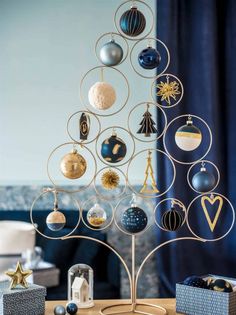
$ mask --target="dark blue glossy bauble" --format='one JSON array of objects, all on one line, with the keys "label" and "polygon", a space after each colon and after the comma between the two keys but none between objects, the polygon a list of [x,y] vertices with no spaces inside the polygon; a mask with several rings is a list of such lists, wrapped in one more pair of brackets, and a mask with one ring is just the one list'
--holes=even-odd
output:
[{"label": "dark blue glossy bauble", "polygon": [[211,290],[222,292],[226,292],[229,293],[233,291],[233,287],[232,287],[231,283],[223,279],[215,279],[210,278],[207,282],[207,288]]},{"label": "dark blue glossy bauble", "polygon": [[142,231],[146,228],[148,221],[148,219],[146,213],[141,208],[137,207],[131,207],[124,211],[124,212],[121,219],[121,223],[123,227],[127,232],[132,233],[138,233]]},{"label": "dark blue glossy bauble", "polygon": [[206,171],[201,171],[195,174],[192,179],[192,184],[193,188],[199,192],[206,192],[210,191],[214,188],[216,184],[216,180],[214,175],[205,170]]},{"label": "dark blue glossy bauble", "polygon": [[112,163],[117,163],[123,160],[126,154],[127,150],[126,145],[123,141],[123,140],[119,138],[115,135],[112,135],[112,136],[104,140],[101,147],[101,154],[102,156],[107,162]]},{"label": "dark blue glossy bauble", "polygon": [[161,59],[160,53],[155,49],[151,47],[147,47],[147,48],[141,51],[138,56],[138,61],[140,66],[145,69],[153,69],[159,66]]},{"label": "dark blue glossy bauble", "polygon": [[170,208],[172,209],[167,211],[163,214],[162,219],[162,224],[163,228],[169,231],[175,231],[179,229],[182,225],[184,220],[184,217],[180,211],[176,211],[175,208]]},{"label": "dark blue glossy bauble", "polygon": [[136,8],[138,7],[131,7],[131,9],[124,12],[120,19],[120,27],[123,33],[131,37],[135,37],[142,33],[144,30],[146,25],[146,21],[145,17],[142,12],[141,12]]},{"label": "dark blue glossy bauble", "polygon": [[61,305],[57,305],[54,309],[54,315],[66,315],[66,311],[65,307]]},{"label": "dark blue glossy bauble", "polygon": [[187,278],[183,281],[184,286],[185,285],[196,287],[203,288],[207,289],[207,282],[203,279],[201,277],[195,276],[191,276]]},{"label": "dark blue glossy bauble", "polygon": [[66,309],[67,313],[71,315],[75,315],[77,313],[78,309],[77,305],[73,302],[71,302],[67,304]]}]

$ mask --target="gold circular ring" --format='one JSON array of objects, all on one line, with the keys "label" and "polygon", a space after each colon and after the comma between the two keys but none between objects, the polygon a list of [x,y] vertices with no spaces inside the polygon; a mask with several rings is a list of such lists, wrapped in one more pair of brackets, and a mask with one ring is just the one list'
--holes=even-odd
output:
[{"label": "gold circular ring", "polygon": [[[50,174],[49,167],[49,165],[51,158],[56,151],[57,150],[62,147],[68,145],[76,146],[75,145],[81,146],[81,144],[77,142],[67,142],[60,145],[53,149],[53,150],[50,154],[47,161],[47,174],[49,179],[54,186],[57,190],[60,190],[60,187],[56,185],[55,181],[54,180]],[[82,147],[88,151],[92,157],[94,162],[94,165],[95,169],[94,174],[90,182],[86,185],[83,188],[70,191],[64,190],[62,190],[68,193],[74,193],[83,191],[89,187],[93,181],[96,173],[97,171],[97,165],[95,157],[91,150],[87,147],[82,145]]]},{"label": "gold circular ring", "polygon": [[[162,137],[164,135],[167,124],[167,117],[165,112],[161,107],[161,106],[156,103],[152,102],[142,102],[131,108],[133,109],[129,112],[128,119],[128,129],[131,135],[137,140],[141,142],[148,143],[156,141]],[[153,104],[151,105],[156,106],[157,109],[160,109],[164,117],[164,119],[165,125],[161,134],[152,140],[142,140],[140,139],[132,133],[130,125],[130,118],[133,111],[138,107],[142,105],[146,105],[148,104]]]},{"label": "gold circular ring", "polygon": [[[82,104],[84,105],[89,112],[101,117],[109,117],[114,115],[118,113],[124,108],[128,101],[130,94],[130,88],[128,80],[124,74],[119,70],[113,67],[101,66],[97,66],[86,72],[86,73],[83,77],[80,83],[80,96]],[[88,74],[89,74],[93,71],[99,69],[110,69],[115,71],[122,76],[126,84],[127,88],[127,96],[124,103],[121,107],[121,108],[116,111],[113,113],[107,114],[103,114],[95,112],[90,109],[87,104],[88,102],[85,101],[82,90],[84,81]],[[91,104],[90,107],[92,107]]]},{"label": "gold circular ring", "polygon": [[[122,39],[125,43],[126,47],[126,52],[122,59],[116,66],[117,66],[123,63],[126,59],[129,53],[129,46],[126,38],[119,33],[112,32],[108,32],[104,34],[99,37],[96,42],[95,47],[95,53],[98,60],[103,64],[103,62],[101,60],[97,51],[98,45],[100,40],[104,39],[103,38],[108,36],[109,34],[112,39],[115,36],[117,36]],[[109,67],[111,66],[106,66]]]},{"label": "gold circular ring", "polygon": [[[170,54],[168,48],[163,41],[160,40],[156,38],[152,37],[146,37],[142,39],[141,39],[133,45],[133,46],[130,53],[130,62],[133,69],[136,73],[137,74],[143,78],[147,79],[151,79],[156,78],[161,75],[166,71],[169,66],[170,62]],[[160,73],[153,76],[148,76],[144,75],[137,70],[134,65],[132,60],[133,52],[135,48],[140,42],[145,41],[152,41],[150,40],[154,40],[159,43],[163,46],[166,52],[167,56],[167,62],[165,68],[164,66],[164,70]]]},{"label": "gold circular ring", "polygon": [[122,36],[129,40],[133,40],[133,41],[142,39],[148,36],[152,31],[154,27],[154,14],[152,9],[148,4],[143,1],[139,0],[135,0],[136,3],[139,3],[143,5],[148,9],[151,14],[151,20],[152,18],[150,30],[144,35],[139,37],[136,36],[135,38],[127,35],[123,33],[119,26],[118,27],[117,19],[118,13],[121,7],[125,5],[130,2],[131,2],[132,4],[133,0],[128,0],[119,5],[119,6],[115,12],[114,17],[114,23],[115,27],[117,30],[121,35]]},{"label": "gold circular ring", "polygon": [[[163,141],[164,148],[167,153],[171,158],[171,159],[180,164],[185,165],[190,165],[194,163],[198,162],[205,158],[205,157],[209,152],[212,146],[212,133],[210,128],[208,124],[200,117],[195,115],[189,114],[183,114],[185,115],[181,115],[175,118],[171,121],[169,123],[166,128],[166,130],[164,134]],[[167,148],[166,141],[166,135],[169,128],[172,124],[174,122],[178,119],[185,117],[189,117],[190,116],[193,118],[199,119],[206,127],[209,133],[210,141],[209,146],[204,155],[198,159],[194,161],[190,162],[186,162],[180,161],[174,158],[169,152]]]}]

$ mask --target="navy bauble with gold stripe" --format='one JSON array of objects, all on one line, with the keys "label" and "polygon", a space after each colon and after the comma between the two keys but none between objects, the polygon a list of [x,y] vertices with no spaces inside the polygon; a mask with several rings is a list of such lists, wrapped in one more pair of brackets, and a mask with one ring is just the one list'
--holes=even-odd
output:
[{"label": "navy bauble with gold stripe", "polygon": [[207,285],[208,289],[221,292],[225,292],[229,293],[233,291],[233,287],[232,287],[231,283],[223,279],[215,279],[209,278],[207,281]]},{"label": "navy bauble with gold stripe", "polygon": [[166,211],[163,215],[162,218],[162,227],[167,230],[170,231],[175,231],[179,229],[182,225],[184,221],[184,217],[180,211],[176,211],[174,207],[171,207],[171,210]]},{"label": "navy bauble with gold stripe", "polygon": [[131,37],[135,37],[141,34],[144,30],[146,26],[146,21],[145,17],[142,12],[137,9],[138,8],[134,6],[130,9],[123,13],[120,19],[120,28],[124,34]]},{"label": "navy bauble with gold stripe", "polygon": [[104,140],[101,147],[101,155],[104,159],[106,161],[110,163],[118,163],[122,161],[126,155],[127,149],[126,145],[122,139],[118,138],[116,134],[113,134],[112,136]]}]

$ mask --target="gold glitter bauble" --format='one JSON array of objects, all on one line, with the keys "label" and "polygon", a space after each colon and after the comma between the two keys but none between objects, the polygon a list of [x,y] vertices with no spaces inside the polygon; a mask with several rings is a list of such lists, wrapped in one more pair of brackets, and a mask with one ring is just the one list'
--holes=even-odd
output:
[{"label": "gold glitter bauble", "polygon": [[119,184],[120,180],[119,176],[116,172],[112,170],[108,170],[102,174],[101,181],[104,188],[110,190],[117,188],[117,187]]},{"label": "gold glitter bauble", "polygon": [[62,159],[60,164],[60,168],[62,173],[66,178],[73,179],[77,179],[83,176],[86,171],[87,167],[87,165],[86,161],[83,156],[78,153],[77,154],[77,150],[73,150],[72,152],[65,155]]},{"label": "gold glitter bauble", "polygon": [[87,219],[90,225],[95,227],[99,227],[103,225],[107,219],[107,215],[105,211],[100,205],[96,203],[88,212],[87,215]]}]

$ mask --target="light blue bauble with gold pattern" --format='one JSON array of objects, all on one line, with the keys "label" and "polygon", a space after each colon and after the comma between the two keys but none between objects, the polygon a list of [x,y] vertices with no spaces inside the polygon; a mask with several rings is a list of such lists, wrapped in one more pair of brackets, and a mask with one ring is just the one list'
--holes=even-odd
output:
[{"label": "light blue bauble with gold pattern", "polygon": [[100,51],[100,59],[103,64],[107,66],[115,66],[119,64],[122,60],[123,56],[123,50],[121,46],[112,39],[111,41],[103,45]]}]

